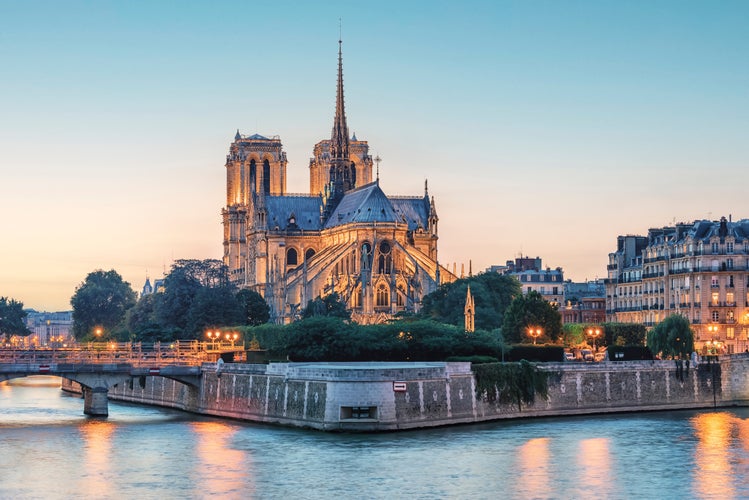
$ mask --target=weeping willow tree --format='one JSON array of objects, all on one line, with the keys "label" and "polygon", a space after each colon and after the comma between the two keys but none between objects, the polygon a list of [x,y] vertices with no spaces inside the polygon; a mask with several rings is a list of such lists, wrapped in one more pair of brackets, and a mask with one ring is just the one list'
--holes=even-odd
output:
[{"label": "weeping willow tree", "polygon": [[694,349],[694,334],[688,320],[680,315],[671,315],[661,322],[648,332],[647,337],[647,345],[653,354],[660,354],[663,359],[673,359],[675,363],[675,375],[677,379],[683,381],[688,373],[689,367],[689,358]]},{"label": "weeping willow tree", "polygon": [[690,356],[694,349],[694,334],[688,320],[680,315],[671,315],[661,322],[648,332],[647,337],[647,346],[655,356],[660,353],[663,359],[689,359]]},{"label": "weeping willow tree", "polygon": [[551,373],[539,370],[535,365],[523,359],[518,363],[491,363],[472,365],[472,370],[475,376],[477,398],[484,398],[491,403],[497,402],[505,404],[516,404],[520,412],[523,403],[530,406],[535,400],[536,394],[546,399],[548,395],[548,381]]}]

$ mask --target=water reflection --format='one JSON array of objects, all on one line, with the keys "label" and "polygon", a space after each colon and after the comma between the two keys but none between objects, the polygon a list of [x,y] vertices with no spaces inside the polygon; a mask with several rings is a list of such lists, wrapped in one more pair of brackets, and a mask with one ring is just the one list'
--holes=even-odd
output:
[{"label": "water reflection", "polygon": [[611,458],[609,448],[609,440],[606,438],[593,438],[580,441],[579,452],[577,456],[578,464],[581,469],[581,481],[584,485],[586,490],[592,491],[596,491],[598,496],[608,496],[611,485],[612,472],[611,469]]},{"label": "water reflection", "polygon": [[539,498],[547,495],[549,491],[553,491],[550,478],[549,463],[550,461],[549,438],[532,438],[519,447],[517,456],[520,474],[520,483],[523,488],[522,495],[526,497]]},{"label": "water reflection", "polygon": [[111,483],[110,479],[112,474],[111,459],[113,445],[112,440],[116,425],[107,421],[90,419],[78,427],[83,442],[84,464],[82,479],[82,486],[79,490],[88,498],[102,498],[111,495]]},{"label": "water reflection", "polygon": [[736,420],[734,416],[727,413],[706,413],[695,416],[691,422],[694,428],[697,441],[695,452],[696,467],[694,481],[696,492],[701,498],[734,498],[736,493],[734,488],[733,479],[734,473],[731,466],[731,429]]},{"label": "water reflection", "polygon": [[232,440],[237,430],[236,426],[220,422],[210,421],[190,422],[190,427],[196,437],[196,469],[193,474],[197,479],[198,491],[209,492],[222,498],[242,498],[253,497],[255,492],[252,479],[244,479],[252,473],[248,457],[246,453],[232,447]]}]

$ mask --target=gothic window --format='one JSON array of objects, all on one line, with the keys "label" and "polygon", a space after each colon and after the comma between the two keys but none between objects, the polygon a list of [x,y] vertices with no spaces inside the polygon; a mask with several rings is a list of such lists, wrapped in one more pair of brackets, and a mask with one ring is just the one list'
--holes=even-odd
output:
[{"label": "gothic window", "polygon": [[270,193],[271,178],[270,171],[270,167],[269,162],[267,159],[263,161],[263,193]]},{"label": "gothic window", "polygon": [[251,192],[256,192],[256,184],[255,186],[257,173],[256,170],[256,162],[253,158],[250,162],[249,183]]},{"label": "gothic window", "polygon": [[287,266],[296,266],[298,263],[298,257],[297,250],[293,248],[289,248],[287,251],[286,256],[286,262]]},{"label": "gothic window", "polygon": [[384,284],[380,283],[382,284],[378,285],[376,297],[376,305],[381,307],[388,306],[390,301],[389,296],[388,287]]},{"label": "gothic window", "polygon": [[310,248],[311,249],[307,249],[305,253],[305,260],[307,261],[311,259],[315,254],[315,250]]}]

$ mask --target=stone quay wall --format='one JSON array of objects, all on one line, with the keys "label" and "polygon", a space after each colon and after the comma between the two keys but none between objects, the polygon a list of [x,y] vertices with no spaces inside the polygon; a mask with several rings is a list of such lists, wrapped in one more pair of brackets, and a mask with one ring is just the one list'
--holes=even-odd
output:
[{"label": "stone quay wall", "polygon": [[548,373],[548,398],[537,397],[532,405],[491,403],[475,394],[476,383],[468,363],[273,363],[269,365],[229,364],[204,364],[200,388],[162,377],[142,377],[109,389],[110,399],[170,407],[202,414],[251,421],[338,431],[388,431],[513,418],[720,407],[749,405],[749,353],[723,357],[716,363],[691,363],[687,369],[678,369],[674,361],[579,363],[550,363],[537,365]]}]

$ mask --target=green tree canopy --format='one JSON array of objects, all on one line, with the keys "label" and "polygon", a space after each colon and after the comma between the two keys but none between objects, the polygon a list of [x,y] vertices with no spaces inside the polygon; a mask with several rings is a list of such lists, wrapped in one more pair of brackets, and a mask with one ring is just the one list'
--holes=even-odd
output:
[{"label": "green tree canopy", "polygon": [[320,316],[340,318],[346,320],[350,320],[350,313],[347,309],[345,304],[337,293],[333,293],[323,297],[318,297],[309,301],[302,313],[302,318],[306,319]]},{"label": "green tree canopy", "polygon": [[694,349],[694,335],[688,319],[680,315],[676,314],[669,316],[648,332],[647,337],[647,345],[651,352],[656,355],[660,353],[663,358],[688,359]]},{"label": "green tree canopy", "polygon": [[422,319],[428,319],[460,327],[464,326],[464,311],[467,289],[470,285],[475,305],[475,329],[490,330],[497,328],[502,324],[505,312],[515,296],[520,295],[521,291],[519,282],[513,277],[492,272],[486,272],[471,277],[460,279],[454,282],[441,285],[436,291],[424,297],[419,315]]},{"label": "green tree canopy", "polygon": [[0,297],[0,335],[4,335],[6,339],[13,335],[18,335],[25,336],[31,333],[26,325],[25,320],[27,316],[27,312],[23,310],[23,303],[7,297]]},{"label": "green tree canopy", "polygon": [[532,337],[527,334],[529,327],[539,328],[543,331],[538,339],[542,341],[547,340],[554,342],[558,340],[562,331],[561,316],[555,307],[545,300],[538,292],[531,290],[525,295],[519,295],[514,299],[505,313],[502,331],[505,339],[511,343],[517,343],[532,342]]},{"label": "green tree canopy", "polygon": [[76,339],[82,339],[91,336],[96,328],[102,328],[105,335],[112,331],[124,318],[127,310],[135,305],[136,295],[128,283],[114,270],[107,271],[97,270],[88,274],[86,278],[76,289],[71,301],[73,309],[73,333]]},{"label": "green tree canopy", "polygon": [[235,296],[235,287],[230,283],[227,267],[219,260],[212,259],[202,260],[184,260],[176,260],[164,281],[164,292],[155,294],[152,320],[146,323],[158,324],[164,332],[171,332],[172,338],[200,338],[205,327],[216,327],[243,324],[240,305]]},{"label": "green tree canopy", "polygon": [[253,326],[257,326],[268,322],[270,318],[270,309],[267,303],[259,293],[249,289],[243,289],[237,292],[236,299],[242,311],[242,324]]}]

